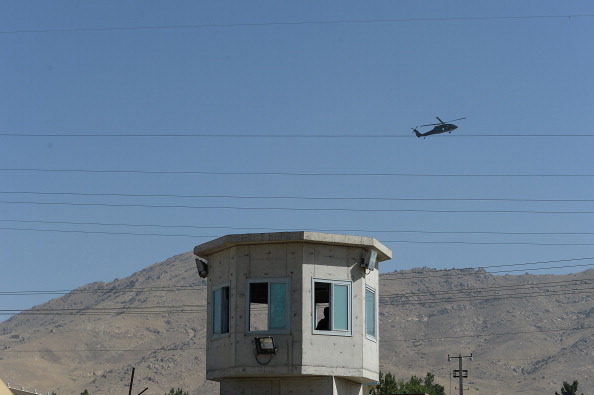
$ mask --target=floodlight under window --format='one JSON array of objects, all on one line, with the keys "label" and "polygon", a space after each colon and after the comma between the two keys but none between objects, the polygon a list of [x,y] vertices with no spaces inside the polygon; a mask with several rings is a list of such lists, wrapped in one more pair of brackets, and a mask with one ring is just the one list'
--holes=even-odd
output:
[{"label": "floodlight under window", "polygon": [[257,354],[276,354],[278,349],[275,344],[273,337],[270,336],[266,337],[256,337],[255,340]]}]

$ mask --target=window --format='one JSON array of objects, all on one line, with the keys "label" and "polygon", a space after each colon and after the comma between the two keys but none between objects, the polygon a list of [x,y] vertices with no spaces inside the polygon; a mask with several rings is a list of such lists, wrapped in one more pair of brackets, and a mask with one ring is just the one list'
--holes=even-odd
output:
[{"label": "window", "polygon": [[365,295],[365,323],[366,337],[373,340],[377,339],[376,330],[376,321],[377,317],[376,312],[376,291],[372,288],[366,286]]},{"label": "window", "polygon": [[344,281],[322,280],[314,279],[313,283],[314,293],[313,310],[314,308],[314,320],[313,324],[315,333],[321,333],[337,335],[351,335],[351,282]]},{"label": "window", "polygon": [[288,306],[289,298],[289,279],[267,279],[265,280],[250,280],[248,294],[249,301],[248,308],[248,328],[249,332],[286,332],[289,328],[289,310]]},{"label": "window", "polygon": [[216,288],[212,291],[212,333],[216,335],[229,333],[229,285]]}]

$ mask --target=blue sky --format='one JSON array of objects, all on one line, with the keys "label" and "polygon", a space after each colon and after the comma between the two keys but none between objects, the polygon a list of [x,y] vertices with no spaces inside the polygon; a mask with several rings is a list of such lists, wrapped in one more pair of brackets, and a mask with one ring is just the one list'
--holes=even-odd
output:
[{"label": "blue sky", "polygon": [[[374,236],[393,250],[394,260],[381,266],[381,272],[427,266],[432,268],[487,267],[494,272],[520,270],[534,273],[582,271],[594,265],[593,257],[594,179],[592,152],[594,3],[587,1],[496,1],[257,2],[133,2],[24,1],[0,3],[0,254],[4,292],[72,289],[93,281],[112,281],[225,234],[290,230],[311,230]],[[453,134],[419,140],[410,133],[413,126],[435,122],[435,115],[445,120],[467,117]],[[3,309],[26,309],[51,297],[3,296]]]}]

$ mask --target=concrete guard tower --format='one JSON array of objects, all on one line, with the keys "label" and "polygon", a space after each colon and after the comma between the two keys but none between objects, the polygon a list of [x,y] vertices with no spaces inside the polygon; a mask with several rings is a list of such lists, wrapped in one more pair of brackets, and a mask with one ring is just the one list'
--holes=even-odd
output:
[{"label": "concrete guard tower", "polygon": [[391,258],[391,251],[374,238],[300,231],[293,232],[228,235],[194,247],[199,274],[208,279],[207,379],[220,382],[220,394],[271,395],[284,394],[363,395],[363,384],[377,381],[379,372],[378,323],[378,278],[377,263]]}]

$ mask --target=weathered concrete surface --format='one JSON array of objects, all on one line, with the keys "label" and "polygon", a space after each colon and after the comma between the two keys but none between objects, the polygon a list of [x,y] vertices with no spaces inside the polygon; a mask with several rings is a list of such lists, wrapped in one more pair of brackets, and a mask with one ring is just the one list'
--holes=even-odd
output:
[{"label": "weathered concrete surface", "polygon": [[[284,232],[225,236],[195,247],[194,253],[208,260],[208,296],[207,379],[221,381],[221,393],[247,394],[258,393],[290,393],[359,394],[362,389],[361,383],[377,381],[379,372],[379,354],[378,339],[367,338],[365,334],[365,287],[373,288],[378,296],[378,270],[368,271],[360,265],[367,251],[375,250],[379,261],[391,259],[391,251],[375,239],[367,237],[306,232]],[[260,333],[250,332],[248,325],[248,294],[249,280],[281,279],[288,282],[290,299],[288,315],[289,325],[287,329]],[[350,330],[342,333],[316,331],[313,297],[314,279],[325,281],[341,281],[350,285]],[[221,286],[229,286],[229,334],[212,335],[212,290]],[[256,355],[254,337],[272,335],[279,351],[273,355]],[[320,387],[324,387],[323,392],[317,392]]]}]

